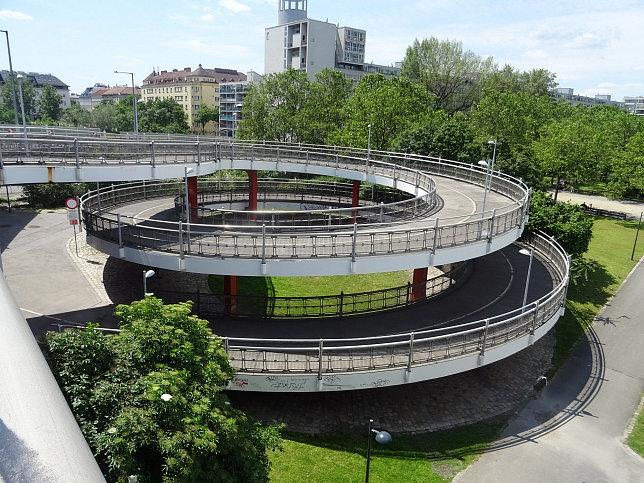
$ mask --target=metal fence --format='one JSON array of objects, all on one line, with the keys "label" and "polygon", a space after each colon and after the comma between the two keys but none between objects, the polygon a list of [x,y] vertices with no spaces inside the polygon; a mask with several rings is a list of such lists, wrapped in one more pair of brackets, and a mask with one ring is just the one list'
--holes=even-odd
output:
[{"label": "metal fence", "polygon": [[565,304],[569,278],[569,257],[555,241],[542,235],[533,237],[533,247],[542,261],[547,264],[558,282],[554,290],[527,306],[491,318],[453,326],[398,335],[364,338],[342,339],[273,339],[275,340],[223,337],[224,343],[233,365],[239,373],[317,374],[319,379],[329,374],[405,368],[409,370],[416,366],[440,362],[472,354],[483,354],[487,350],[529,335],[558,314]]},{"label": "metal fence", "polygon": [[[377,312],[417,304],[447,293],[465,281],[471,270],[471,262],[462,262],[454,266],[451,270],[422,282],[374,291],[355,293],[341,293],[336,295],[309,297],[277,297],[270,294],[262,295],[231,295],[158,290],[154,293],[166,302],[176,303],[190,300],[194,302],[193,311],[201,317],[207,319],[224,316],[279,319],[284,318],[330,318]],[[417,287],[421,287],[425,294],[416,300],[412,295]]]}]

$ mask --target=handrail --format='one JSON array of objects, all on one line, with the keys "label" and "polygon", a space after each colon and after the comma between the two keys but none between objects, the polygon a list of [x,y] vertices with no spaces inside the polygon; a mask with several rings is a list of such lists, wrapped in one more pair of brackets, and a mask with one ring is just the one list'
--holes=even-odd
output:
[{"label": "handrail", "polygon": [[[563,276],[551,292],[523,307],[485,319],[452,326],[394,335],[341,339],[262,339],[223,337],[224,344],[232,358],[233,366],[241,373],[247,372],[302,374],[319,372],[319,377],[327,373],[339,373],[424,365],[486,351],[518,338],[531,334],[561,311],[564,305],[569,281],[570,258],[555,240],[538,233],[534,238],[533,246],[544,262],[548,263],[557,275]],[[320,370],[326,363],[333,366]]]}]

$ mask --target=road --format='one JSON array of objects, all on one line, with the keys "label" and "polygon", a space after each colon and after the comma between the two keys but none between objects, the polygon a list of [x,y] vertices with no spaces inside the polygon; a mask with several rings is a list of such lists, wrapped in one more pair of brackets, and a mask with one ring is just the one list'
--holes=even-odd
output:
[{"label": "road", "polygon": [[641,362],[641,352],[644,345],[644,320],[642,298],[644,291],[644,261],[641,261],[611,301],[599,314],[587,336],[578,343],[571,358],[535,400],[531,401],[511,422],[498,442],[453,481],[460,483],[511,482],[591,482],[644,483],[644,461],[624,444],[624,433],[644,391],[644,366]]}]

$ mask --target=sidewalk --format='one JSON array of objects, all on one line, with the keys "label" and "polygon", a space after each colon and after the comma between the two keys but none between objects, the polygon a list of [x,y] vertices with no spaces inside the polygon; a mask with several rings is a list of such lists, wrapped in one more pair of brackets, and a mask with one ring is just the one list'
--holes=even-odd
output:
[{"label": "sidewalk", "polygon": [[578,343],[571,358],[536,399],[528,404],[510,423],[498,442],[453,481],[460,483],[511,482],[590,482],[641,483],[644,479],[644,461],[624,444],[625,431],[644,391],[644,366],[641,362],[641,351],[644,346],[644,321],[641,298],[644,288],[644,258],[611,300],[599,314],[587,336]]},{"label": "sidewalk", "polygon": [[[569,202],[575,204],[580,204],[584,203],[589,207],[602,209],[606,210],[626,213],[628,218],[635,219],[639,219],[641,213],[644,212],[644,203],[632,201],[617,200],[611,199],[601,196],[597,196],[587,195],[565,191],[559,191],[557,200],[561,202]],[[549,192],[554,196],[554,191]]]}]

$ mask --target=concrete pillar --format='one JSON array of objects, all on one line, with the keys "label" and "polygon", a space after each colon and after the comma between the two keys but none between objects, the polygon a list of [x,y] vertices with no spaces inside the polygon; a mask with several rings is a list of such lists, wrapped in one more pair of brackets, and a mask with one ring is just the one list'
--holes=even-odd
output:
[{"label": "concrete pillar", "polygon": [[[249,182],[249,200],[247,210],[250,211],[257,211],[258,187],[257,170],[249,170],[247,171]],[[251,219],[256,219],[256,215],[251,215]]]},{"label": "concrete pillar", "polygon": [[190,207],[190,218],[191,222],[198,222],[198,197],[197,176],[187,177],[188,185],[188,200]]},{"label": "concrete pillar", "polygon": [[238,277],[234,276],[224,275],[224,300],[225,312],[229,315],[237,315],[237,306],[238,284]]},{"label": "concrete pillar", "polygon": [[414,269],[413,277],[412,302],[423,300],[426,296],[426,286],[428,271],[428,267]]}]

